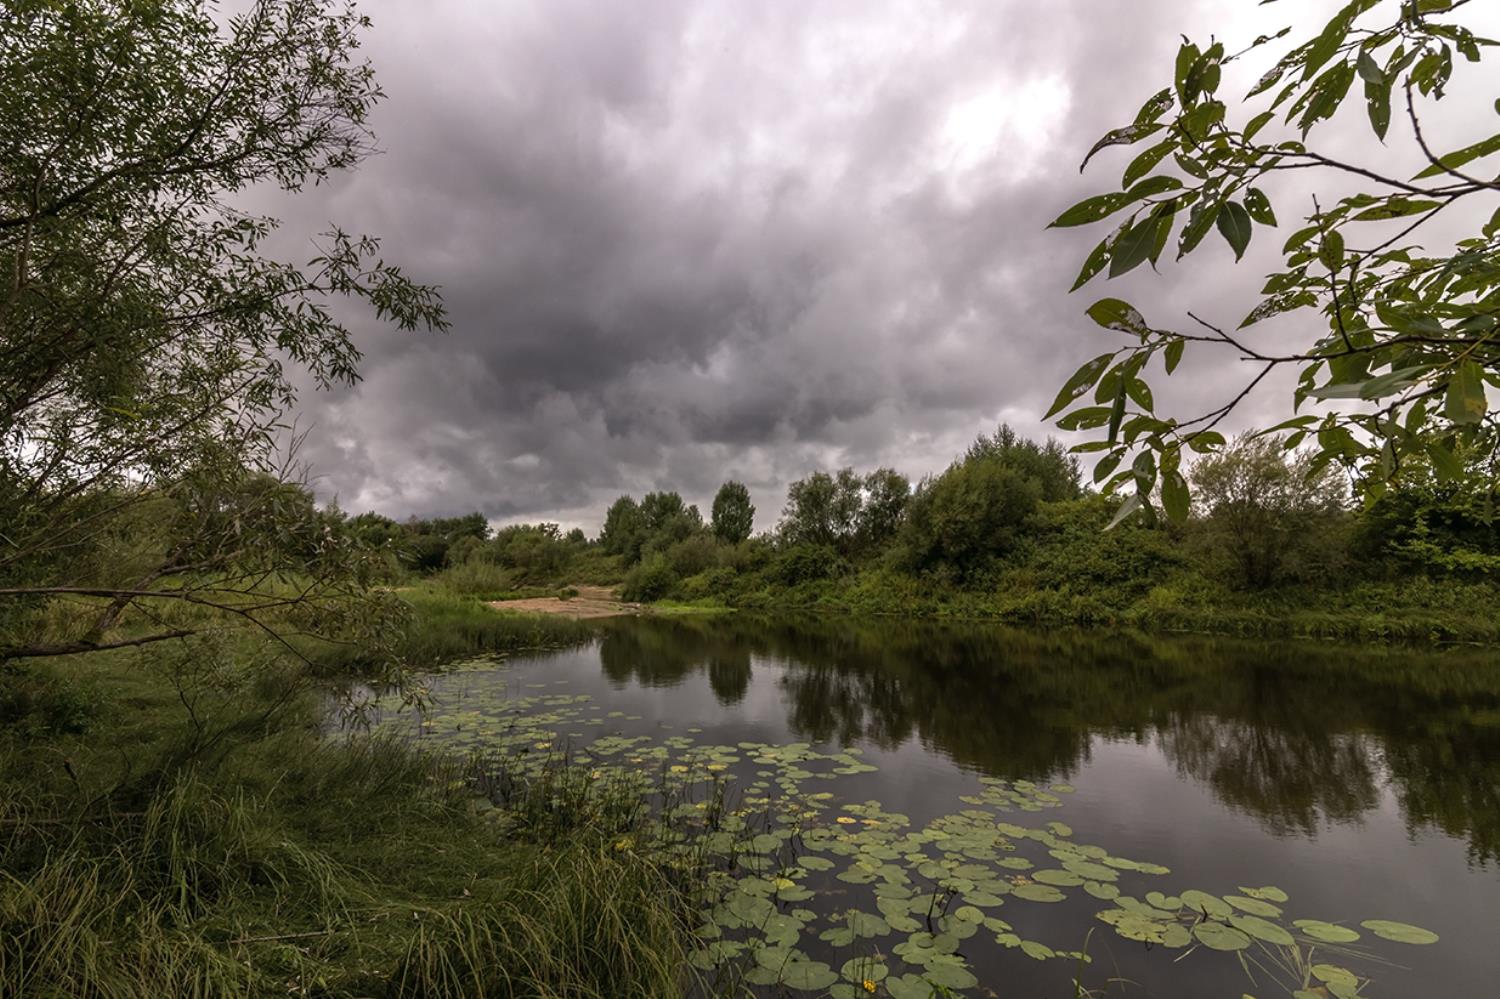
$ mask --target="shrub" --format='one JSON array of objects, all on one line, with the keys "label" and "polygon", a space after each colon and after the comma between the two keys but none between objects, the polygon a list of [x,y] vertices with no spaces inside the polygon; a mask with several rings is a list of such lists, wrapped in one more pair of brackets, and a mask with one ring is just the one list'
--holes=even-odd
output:
[{"label": "shrub", "polygon": [[667,596],[677,583],[679,578],[665,556],[659,553],[654,553],[647,556],[627,574],[621,592],[623,598],[630,601],[647,602],[658,600]]},{"label": "shrub", "polygon": [[845,573],[847,566],[832,545],[822,544],[797,544],[788,547],[776,557],[773,572],[775,579],[791,587],[803,583],[832,578]]}]

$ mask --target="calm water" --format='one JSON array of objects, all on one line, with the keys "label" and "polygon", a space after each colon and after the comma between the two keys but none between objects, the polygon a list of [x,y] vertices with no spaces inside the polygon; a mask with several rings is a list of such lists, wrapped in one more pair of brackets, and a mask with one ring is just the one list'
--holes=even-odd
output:
[{"label": "calm water", "polygon": [[[603,735],[683,737],[716,744],[805,742],[824,754],[855,748],[875,770],[841,778],[828,787],[842,801],[877,800],[886,811],[908,815],[913,828],[965,808],[985,777],[1070,785],[1061,807],[1013,819],[1023,824],[1065,821],[1074,840],[1172,869],[1169,877],[1122,876],[1123,891],[1236,893],[1239,886],[1277,885],[1291,895],[1284,917],[1348,922],[1385,918],[1418,924],[1441,935],[1430,947],[1393,944],[1362,933],[1370,955],[1355,963],[1321,952],[1314,959],[1347,964],[1375,979],[1361,994],[1390,997],[1500,995],[1500,662],[1475,652],[1429,653],[1100,633],[1052,634],[934,624],[778,621],[733,617],[713,620],[622,619],[605,623],[601,639],[587,647],[438,678],[434,689],[439,711],[490,710],[502,698],[571,699],[591,706],[587,724],[559,723],[560,734],[583,746]],[[1083,982],[1110,995],[1180,997],[1286,995],[1265,976],[1250,981],[1235,955],[1200,948],[1189,954],[1123,940],[1094,916],[1111,904],[1072,888],[1066,902],[1043,905],[1010,898],[992,913],[1010,922],[1018,935],[1063,950],[1089,946]],[[981,929],[959,951],[981,983],[972,995],[1066,996],[1077,967],[1070,959],[1035,960]],[[850,906],[863,888],[827,879],[806,907],[818,912]],[[838,961],[808,932],[801,947],[838,967]],[[886,952],[906,934],[872,942]],[[437,724],[429,738],[455,737]]]}]

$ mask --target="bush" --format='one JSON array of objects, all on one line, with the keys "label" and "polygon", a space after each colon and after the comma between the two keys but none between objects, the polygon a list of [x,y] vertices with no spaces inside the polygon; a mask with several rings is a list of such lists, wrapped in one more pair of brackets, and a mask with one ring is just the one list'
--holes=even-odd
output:
[{"label": "bush", "polygon": [[627,574],[621,592],[623,599],[631,601],[648,602],[661,599],[667,596],[677,584],[679,577],[663,554],[656,553],[647,556]]},{"label": "bush", "polygon": [[844,573],[847,567],[843,559],[830,544],[795,544],[780,552],[774,562],[773,575],[779,581],[789,586],[793,586],[808,582],[829,579]]},{"label": "bush", "polygon": [[726,547],[711,534],[701,533],[671,545],[664,552],[665,558],[675,574],[680,577],[694,576],[720,564]]}]

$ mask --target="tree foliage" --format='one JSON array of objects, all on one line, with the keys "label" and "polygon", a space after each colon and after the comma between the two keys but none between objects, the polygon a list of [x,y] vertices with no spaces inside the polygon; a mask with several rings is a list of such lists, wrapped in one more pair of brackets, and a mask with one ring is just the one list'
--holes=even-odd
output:
[{"label": "tree foliage", "polygon": [[[65,593],[139,607],[175,601],[206,605],[280,634],[296,609],[322,608],[308,626],[329,624],[359,587],[345,585],[358,560],[345,535],[329,533],[311,562],[296,525],[305,512],[275,489],[246,488],[288,469],[274,457],[298,371],[318,387],[353,383],[360,351],[332,303],[341,298],[364,302],[379,320],[407,329],[443,327],[437,295],[382,259],[377,241],[335,229],[325,234],[306,265],[274,260],[262,248],[278,222],[237,207],[242,191],[271,184],[291,193],[355,165],[374,148],[367,117],[382,94],[356,49],[367,21],[350,7],[320,0],[258,0],[232,15],[198,0],[56,3],[22,0],[0,11],[0,518],[6,537],[0,560],[6,655],[39,653],[14,608]],[[125,510],[162,499],[174,512],[153,565],[110,587],[90,586],[78,559]],[[99,627],[85,627],[71,647],[104,645]],[[266,592],[296,576],[295,598]],[[164,626],[134,642],[171,637],[183,629]]]},{"label": "tree foliage", "polygon": [[1336,469],[1318,462],[1309,452],[1287,452],[1276,438],[1242,436],[1220,451],[1200,458],[1192,467],[1191,477],[1203,515],[1201,529],[1210,557],[1221,557],[1229,562],[1231,580],[1247,589],[1265,589],[1283,583],[1329,578],[1327,560],[1346,556],[1349,539],[1336,529],[1349,498],[1346,484]]},{"label": "tree foliage", "polygon": [[[1052,225],[1078,226],[1115,218],[1112,229],[1089,254],[1074,289],[1104,273],[1117,278],[1175,248],[1179,261],[1216,232],[1238,259],[1284,217],[1303,213],[1304,222],[1283,241],[1281,269],[1267,276],[1259,301],[1241,319],[1193,316],[1187,330],[1163,328],[1143,310],[1117,298],[1101,298],[1086,311],[1096,323],[1117,335],[1122,344],[1087,362],[1064,384],[1050,411],[1067,430],[1098,430],[1102,439],[1081,448],[1101,455],[1094,476],[1111,489],[1133,489],[1126,512],[1158,501],[1174,519],[1187,517],[1189,496],[1181,460],[1182,447],[1205,453],[1225,443],[1216,427],[1277,368],[1298,372],[1290,408],[1296,414],[1313,402],[1322,406],[1277,425],[1288,447],[1310,446],[1316,464],[1342,463],[1353,471],[1365,499],[1377,500],[1416,458],[1446,480],[1462,475],[1458,452],[1495,439],[1500,429],[1487,388],[1500,387],[1500,139],[1485,106],[1475,121],[1491,123],[1457,149],[1433,148],[1422,128],[1423,119],[1466,65],[1471,74],[1495,41],[1477,36],[1461,23],[1470,0],[1351,0],[1317,33],[1272,62],[1238,108],[1219,94],[1225,65],[1255,57],[1291,33],[1289,27],[1231,54],[1222,42],[1182,44],[1171,83],[1146,101],[1133,121],[1104,135],[1085,158],[1115,146],[1141,147],[1125,169],[1119,189],[1088,198],[1064,212]],[[1159,412],[1146,373],[1154,360],[1171,376],[1189,347],[1219,347],[1252,365],[1243,390],[1204,413],[1182,416]],[[1312,140],[1345,105],[1358,105],[1378,139],[1401,144],[1377,162],[1347,162]],[[1328,185],[1304,207],[1279,196],[1283,188]],[[1272,325],[1296,330],[1295,343],[1261,334]],[[1458,239],[1445,241],[1443,225],[1458,229]]]},{"label": "tree foliage", "polygon": [[719,489],[712,504],[711,521],[713,533],[722,540],[735,545],[748,538],[753,528],[755,509],[746,486],[736,481],[727,481]]}]

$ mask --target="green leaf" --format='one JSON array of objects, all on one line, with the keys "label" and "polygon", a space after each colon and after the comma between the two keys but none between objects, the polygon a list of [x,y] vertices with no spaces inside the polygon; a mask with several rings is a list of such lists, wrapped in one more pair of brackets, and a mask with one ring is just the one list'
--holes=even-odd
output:
[{"label": "green leaf", "polygon": [[1415,179],[1425,179],[1441,175],[1458,168],[1476,159],[1488,156],[1500,151],[1500,133],[1465,148],[1440,157],[1437,163],[1417,174]]},{"label": "green leaf", "polygon": [[1221,433],[1211,430],[1205,430],[1194,434],[1188,439],[1189,448],[1198,453],[1207,453],[1226,444],[1226,439]]},{"label": "green leaf", "polygon": [[1439,938],[1437,934],[1429,930],[1409,924],[1386,920],[1366,920],[1360,925],[1381,938],[1401,943],[1426,945],[1437,942]]},{"label": "green leaf", "polygon": [[1169,139],[1143,150],[1127,167],[1122,178],[1122,185],[1128,188],[1138,180],[1150,173],[1175,147],[1175,143]]},{"label": "green leaf", "polygon": [[1428,443],[1425,449],[1440,480],[1447,482],[1458,481],[1464,477],[1465,469],[1462,461],[1446,446],[1440,442],[1434,441]]},{"label": "green leaf", "polygon": [[1386,79],[1384,72],[1368,51],[1361,51],[1356,62],[1356,67],[1359,74],[1366,83],[1379,85],[1384,83]]},{"label": "green leaf", "polygon": [[1391,119],[1392,81],[1388,79],[1379,84],[1366,82],[1365,89],[1367,112],[1373,130],[1382,143],[1386,137]]},{"label": "green leaf", "polygon": [[1217,219],[1218,230],[1235,252],[1236,262],[1242,258],[1251,240],[1252,226],[1251,216],[1245,207],[1234,201],[1226,201],[1222,207]]},{"label": "green leaf", "polygon": [[1161,485],[1162,503],[1169,518],[1175,522],[1181,523],[1187,520],[1190,507],[1190,493],[1185,479],[1179,471],[1172,469],[1164,474]]},{"label": "green leaf", "polygon": [[1154,408],[1153,396],[1147,383],[1136,377],[1131,377],[1124,380],[1127,393],[1131,399],[1146,412],[1152,412]]},{"label": "green leaf", "polygon": [[1111,239],[1107,238],[1099,243],[1088,256],[1076,280],[1070,289],[1070,293],[1079,289],[1105,268],[1109,260]]},{"label": "green leaf", "polygon": [[1122,235],[1112,251],[1109,272],[1110,278],[1118,277],[1130,271],[1149,258],[1156,243],[1159,226],[1165,223],[1152,215],[1131,227]]},{"label": "green leaf", "polygon": [[1179,49],[1176,59],[1174,82],[1179,98],[1184,106],[1191,103],[1196,94],[1189,96],[1188,89],[1189,79],[1193,68],[1198,62],[1201,52],[1197,45],[1185,41]]},{"label": "green leaf", "polygon": [[1483,369],[1476,362],[1466,361],[1459,364],[1448,385],[1445,406],[1445,415],[1454,423],[1463,425],[1481,423],[1489,409],[1483,382]]},{"label": "green leaf", "polygon": [[1151,196],[1182,188],[1182,182],[1178,178],[1166,175],[1157,175],[1144,180],[1132,187],[1125,193],[1130,200],[1141,200]]},{"label": "green leaf", "polygon": [[1080,166],[1080,173],[1084,171],[1088,163],[1099,151],[1110,146],[1132,144],[1157,132],[1163,127],[1158,124],[1137,124],[1113,130],[1100,139],[1090,150]]},{"label": "green leaf", "polygon": [[1129,199],[1122,193],[1117,192],[1089,198],[1072,206],[1051,223],[1049,227],[1073,227],[1088,224],[1102,220],[1128,203]]},{"label": "green leaf", "polygon": [[1065,383],[1044,418],[1049,419],[1083,393],[1096,382],[1106,369],[1115,355],[1111,352],[1099,356],[1085,363]]},{"label": "green leaf", "polygon": [[1424,199],[1401,197],[1389,197],[1380,204],[1366,210],[1353,217],[1352,221],[1383,221],[1391,219],[1400,218],[1431,211],[1442,206],[1441,202]]},{"label": "green leaf", "polygon": [[1142,501],[1140,496],[1136,494],[1129,497],[1122,503],[1107,526],[1106,530],[1113,529],[1130,516],[1142,508]]},{"label": "green leaf", "polygon": [[1201,201],[1191,211],[1188,222],[1179,238],[1178,253],[1179,260],[1197,247],[1210,230],[1214,227],[1221,210],[1220,203]]},{"label": "green leaf", "polygon": [[1172,374],[1180,363],[1186,347],[1186,341],[1179,338],[1169,342],[1163,351],[1165,368],[1168,375]]},{"label": "green leaf", "polygon": [[1243,135],[1246,141],[1251,141],[1258,132],[1275,117],[1275,112],[1271,111],[1265,111],[1252,118],[1243,131]]},{"label": "green leaf", "polygon": [[1246,209],[1251,217],[1255,221],[1267,226],[1276,227],[1277,221],[1269,199],[1261,190],[1251,187],[1246,193],[1244,201]]},{"label": "green leaf", "polygon": [[1139,333],[1146,332],[1148,328],[1141,313],[1128,303],[1116,298],[1104,298],[1089,307],[1087,314],[1099,325],[1107,329]]},{"label": "green leaf", "polygon": [[1336,230],[1329,230],[1323,237],[1320,243],[1318,253],[1319,260],[1327,267],[1329,271],[1336,274],[1341,270],[1344,258],[1345,243],[1342,234]]},{"label": "green leaf", "polygon": [[1125,387],[1126,379],[1121,378],[1118,386],[1109,417],[1108,430],[1108,440],[1111,445],[1115,444],[1118,438],[1119,428],[1124,415],[1126,400],[1126,391]]}]

